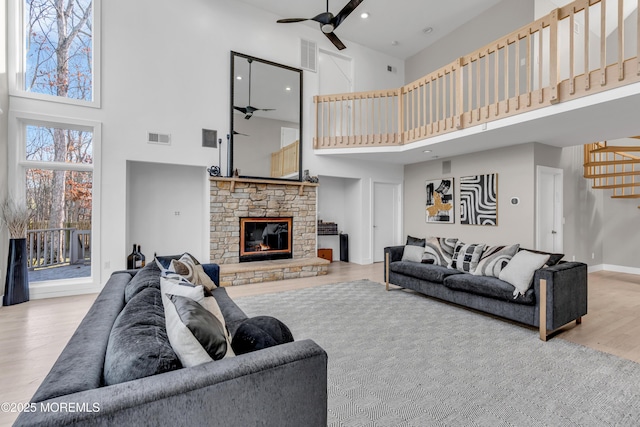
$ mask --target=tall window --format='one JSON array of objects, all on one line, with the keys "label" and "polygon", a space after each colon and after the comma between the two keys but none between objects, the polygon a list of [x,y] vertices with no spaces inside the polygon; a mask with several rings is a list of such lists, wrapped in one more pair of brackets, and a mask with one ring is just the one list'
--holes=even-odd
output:
[{"label": "tall window", "polygon": [[94,34],[94,9],[98,0],[22,0],[23,37],[23,64],[21,90],[34,94],[49,95],[73,100],[94,101],[96,97],[94,88],[95,82],[94,64],[96,57]]},{"label": "tall window", "polygon": [[71,126],[34,122],[26,122],[23,128],[25,139],[25,152],[21,164],[24,175],[26,201],[33,213],[33,219],[28,231],[27,245],[29,254],[28,263],[31,282],[91,276],[91,251],[93,180],[93,129],[80,126]]}]

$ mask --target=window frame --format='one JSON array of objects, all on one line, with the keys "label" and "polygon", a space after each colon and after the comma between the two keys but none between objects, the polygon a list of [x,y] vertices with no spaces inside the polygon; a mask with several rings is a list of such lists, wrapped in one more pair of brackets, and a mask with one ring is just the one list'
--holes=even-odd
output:
[{"label": "window frame", "polygon": [[24,0],[8,0],[8,35],[9,39],[8,50],[8,63],[9,95],[18,97],[58,103],[96,108],[101,108],[101,8],[102,0],[93,0],[93,19],[92,26],[93,30],[92,37],[93,44],[92,67],[92,78],[93,84],[91,101],[61,97],[53,95],[30,92],[24,89],[26,70],[26,57],[24,36],[25,32],[24,24],[25,10]]},{"label": "window frame", "polygon": [[[25,200],[26,170],[32,168],[55,170],[83,171],[92,173],[92,222],[91,227],[92,239],[91,276],[82,278],[69,278],[61,280],[36,282],[30,284],[30,290],[34,299],[65,295],[73,295],[90,292],[100,291],[101,275],[101,158],[102,123],[88,120],[66,118],[22,111],[10,111],[9,116],[9,136],[10,140],[8,169],[9,175],[9,191],[16,200]],[[92,132],[92,143],[93,163],[71,163],[35,161],[26,159],[26,129],[27,125],[68,128]]]}]

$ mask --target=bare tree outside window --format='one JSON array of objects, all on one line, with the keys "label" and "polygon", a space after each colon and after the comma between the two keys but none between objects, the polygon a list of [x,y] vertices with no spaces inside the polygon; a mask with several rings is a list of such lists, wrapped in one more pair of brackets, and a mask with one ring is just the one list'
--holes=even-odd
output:
[{"label": "bare tree outside window", "polygon": [[[25,59],[24,90],[32,93],[85,101],[93,101],[93,0],[24,0],[24,23]],[[57,229],[69,228],[70,223],[80,224],[88,221],[90,230],[91,212],[92,172],[74,172],[57,167],[49,169],[26,169],[26,187],[27,197],[36,213],[35,228]],[[26,151],[27,161],[92,164],[92,133],[59,127],[37,126],[27,126]],[[58,259],[64,258],[62,243],[55,245]]]}]

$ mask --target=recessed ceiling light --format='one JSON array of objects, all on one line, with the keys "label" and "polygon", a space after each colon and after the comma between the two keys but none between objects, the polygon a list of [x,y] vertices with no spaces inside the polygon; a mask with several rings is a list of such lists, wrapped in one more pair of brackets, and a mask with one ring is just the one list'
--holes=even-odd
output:
[{"label": "recessed ceiling light", "polygon": [[362,19],[366,19],[370,16],[368,12],[364,12],[363,13],[362,12],[360,16]]},{"label": "recessed ceiling light", "polygon": [[431,153],[431,150],[425,150],[422,152],[427,153]]},{"label": "recessed ceiling light", "polygon": [[285,90],[287,91],[291,91],[291,87],[286,87]]},{"label": "recessed ceiling light", "polygon": [[424,34],[429,34],[433,32],[435,30],[431,27],[427,27],[422,30]]},{"label": "recessed ceiling light", "polygon": [[242,80],[242,76],[239,75],[235,78],[238,80]]}]

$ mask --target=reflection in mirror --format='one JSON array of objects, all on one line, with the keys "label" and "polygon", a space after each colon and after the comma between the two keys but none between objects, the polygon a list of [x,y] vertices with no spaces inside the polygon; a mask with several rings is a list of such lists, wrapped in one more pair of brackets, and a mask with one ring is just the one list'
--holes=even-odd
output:
[{"label": "reflection in mirror", "polygon": [[301,180],[302,90],[302,70],[286,66],[243,54],[231,52],[231,102],[230,171],[237,169],[241,177]]}]

